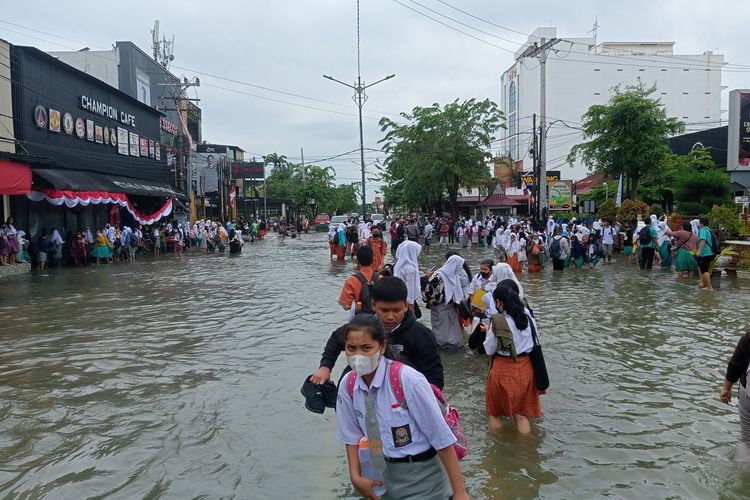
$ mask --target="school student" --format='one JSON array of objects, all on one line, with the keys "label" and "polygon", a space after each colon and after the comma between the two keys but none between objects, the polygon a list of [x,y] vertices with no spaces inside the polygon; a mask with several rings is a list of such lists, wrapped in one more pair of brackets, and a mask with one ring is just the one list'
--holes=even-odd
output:
[{"label": "school student", "polygon": [[343,286],[339,299],[339,303],[348,313],[347,319],[351,319],[355,313],[363,310],[366,312],[372,312],[369,295],[363,298],[363,291],[367,285],[371,283],[379,277],[372,266],[373,260],[373,252],[371,248],[365,245],[358,247],[356,253],[357,261],[359,265],[359,271],[346,279]]},{"label": "school student", "polygon": [[[403,366],[399,374],[405,400],[403,404],[399,404],[389,377],[391,361],[386,359],[386,329],[376,316],[363,314],[354,318],[345,330],[345,347],[348,362],[353,371],[342,380],[342,386],[350,384],[346,377],[354,377],[352,390],[338,390],[336,410],[336,436],[346,447],[349,472],[352,484],[366,499],[375,499],[374,486],[385,486],[384,499],[418,498],[423,499],[468,499],[457,456],[453,445],[456,439],[447,424],[431,388],[424,376],[409,366]],[[364,436],[370,443],[370,458],[373,465],[383,476],[383,482],[367,478],[362,474],[359,457],[359,443]]]},{"label": "school student", "polygon": [[[441,389],[444,387],[444,371],[433,334],[427,327],[417,321],[413,313],[408,308],[407,302],[408,290],[406,285],[401,279],[389,276],[380,278],[372,287],[372,302],[375,313],[385,326],[387,332],[389,356],[412,367],[424,375],[430,383]],[[329,381],[332,370],[340,354],[344,350],[346,325],[335,330],[328,339],[318,369],[309,379],[316,385],[322,385]]]}]

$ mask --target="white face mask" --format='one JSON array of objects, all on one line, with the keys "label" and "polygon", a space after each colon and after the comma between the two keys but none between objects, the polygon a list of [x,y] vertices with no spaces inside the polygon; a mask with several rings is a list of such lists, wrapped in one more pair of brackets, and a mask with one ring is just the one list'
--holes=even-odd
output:
[{"label": "white face mask", "polygon": [[380,352],[370,356],[359,354],[347,357],[348,364],[352,369],[354,371],[361,376],[368,375],[376,370],[380,359]]}]

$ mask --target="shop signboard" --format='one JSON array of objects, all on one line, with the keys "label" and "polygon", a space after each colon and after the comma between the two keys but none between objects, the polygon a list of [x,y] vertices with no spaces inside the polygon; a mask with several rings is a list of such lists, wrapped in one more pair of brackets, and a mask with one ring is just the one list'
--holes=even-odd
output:
[{"label": "shop signboard", "polygon": [[569,211],[573,208],[572,199],[572,180],[559,180],[557,181],[551,181],[548,183],[549,209],[551,211]]},{"label": "shop signboard", "polygon": [[734,90],[729,93],[729,113],[727,153],[727,170],[731,172],[734,171],[750,171],[750,90]]},{"label": "shop signboard", "polygon": [[[525,184],[527,189],[531,190],[535,185],[535,177],[533,172],[523,172],[520,177],[521,185],[517,186],[520,188]],[[546,174],[547,182],[555,181],[559,181],[561,178],[560,171],[547,171]]]},{"label": "shop signboard", "polygon": [[[160,120],[164,114],[151,107],[93,77],[82,72],[35,48],[11,46],[12,67],[18,69],[13,76],[14,94],[12,115],[21,117],[15,131],[17,141],[24,141],[28,156],[49,158],[51,168],[92,171],[115,176],[128,176],[164,183],[170,180],[165,161],[157,159],[156,142],[161,139]],[[145,139],[145,153],[141,155],[140,138]],[[165,168],[154,168],[158,161]]]}]

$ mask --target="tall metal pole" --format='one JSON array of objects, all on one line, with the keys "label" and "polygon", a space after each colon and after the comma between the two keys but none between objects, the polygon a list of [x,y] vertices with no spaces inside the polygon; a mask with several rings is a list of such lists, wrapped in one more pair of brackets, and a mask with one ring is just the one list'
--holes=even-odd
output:
[{"label": "tall metal pole", "polygon": [[[539,194],[540,192],[539,217],[540,221],[544,220],[547,204],[546,160],[546,65],[547,53],[546,49],[542,49],[540,53],[540,154],[540,166],[539,170],[540,184]],[[546,40],[542,38],[540,43],[544,48]]]},{"label": "tall metal pole", "polygon": [[323,75],[323,77],[341,84],[353,89],[355,93],[353,98],[358,107],[359,128],[360,142],[360,157],[362,182],[362,216],[366,218],[366,188],[363,133],[362,111],[363,105],[367,98],[365,90],[381,82],[395,77],[395,74],[389,75],[382,79],[368,85],[364,85],[361,78],[360,55],[360,2],[357,0],[357,66],[358,72],[357,81],[355,85],[348,84],[327,75]]},{"label": "tall metal pole", "polygon": [[366,217],[366,188],[364,151],[363,136],[363,122],[362,117],[363,97],[363,89],[360,75],[358,77],[358,82],[357,89],[362,89],[362,90],[357,92],[358,97],[359,125],[360,151],[361,172],[362,194],[362,214],[364,220]]}]

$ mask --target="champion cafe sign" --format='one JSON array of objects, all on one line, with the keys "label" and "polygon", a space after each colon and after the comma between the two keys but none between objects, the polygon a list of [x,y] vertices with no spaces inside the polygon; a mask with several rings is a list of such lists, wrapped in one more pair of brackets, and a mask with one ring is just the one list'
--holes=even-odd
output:
[{"label": "champion cafe sign", "polygon": [[99,101],[95,99],[82,95],[80,99],[80,105],[82,109],[89,111],[122,123],[122,124],[134,127],[136,126],[135,116],[123,111],[118,112],[117,108]]}]

